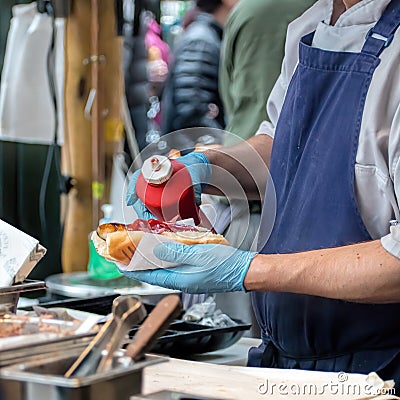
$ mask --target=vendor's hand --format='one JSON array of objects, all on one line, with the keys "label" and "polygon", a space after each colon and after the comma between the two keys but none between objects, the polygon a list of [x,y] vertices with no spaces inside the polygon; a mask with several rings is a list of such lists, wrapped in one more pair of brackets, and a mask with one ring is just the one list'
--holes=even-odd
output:
[{"label": "vendor's hand", "polygon": [[154,254],[161,260],[174,263],[182,264],[182,266],[166,269],[161,269],[142,271],[123,271],[124,274],[131,278],[139,280],[150,284],[190,293],[210,293],[223,292],[244,291],[243,282],[251,262],[257,253],[239,250],[229,246],[223,245],[187,245],[176,243],[164,243],[157,246],[154,250]]},{"label": "vendor's hand", "polygon": [[[193,152],[181,157],[177,158],[177,160],[186,166],[191,177],[195,195],[196,202],[199,206],[201,202],[202,185],[206,184],[211,179],[211,166],[207,158],[203,153],[197,152]],[[140,219],[146,219],[155,218],[147,209],[143,203],[138,197],[136,191],[136,183],[141,170],[137,170],[132,176],[129,183],[127,191],[126,202],[128,206],[132,206]]]}]

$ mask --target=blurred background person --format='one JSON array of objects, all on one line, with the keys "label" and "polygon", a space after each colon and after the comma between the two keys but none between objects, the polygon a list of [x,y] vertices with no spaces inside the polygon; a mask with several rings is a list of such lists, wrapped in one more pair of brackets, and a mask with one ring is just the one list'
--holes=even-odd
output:
[{"label": "blurred background person", "polygon": [[[223,108],[218,87],[219,64],[223,27],[232,8],[238,0],[197,0],[196,4],[198,12],[194,19],[183,33],[175,49],[169,71],[169,75],[164,89],[163,96],[162,132],[165,134],[185,128],[203,127],[223,129],[225,125]],[[175,139],[173,145],[180,150],[194,148],[193,137],[188,138],[178,134],[177,143]]]},{"label": "blurred background person", "polygon": [[[158,98],[162,90],[163,84],[167,76],[170,53],[169,47],[163,40],[161,36],[160,15],[160,0],[141,0],[131,4],[126,4],[124,31],[124,60],[123,64],[125,84],[125,92],[134,131],[139,150],[143,150],[153,139],[152,132],[157,130],[152,125],[158,123],[158,114],[160,110]],[[128,154],[129,150],[125,145],[125,149]],[[148,116],[150,109],[152,118]],[[134,158],[134,154],[130,155]]]},{"label": "blurred background person", "polygon": [[[284,52],[286,32],[289,23],[298,17],[316,1],[314,0],[300,0],[296,1],[286,0],[241,0],[231,13],[225,25],[220,67],[219,88],[224,107],[227,124],[226,130],[246,139],[255,134],[263,120],[267,120],[266,103],[270,93],[280,73]],[[224,144],[228,144],[232,138],[227,136]]]},{"label": "blurred background person", "polygon": [[197,7],[193,7],[188,10],[185,13],[182,20],[182,29],[185,30],[189,27],[189,26],[196,18],[200,11]]}]

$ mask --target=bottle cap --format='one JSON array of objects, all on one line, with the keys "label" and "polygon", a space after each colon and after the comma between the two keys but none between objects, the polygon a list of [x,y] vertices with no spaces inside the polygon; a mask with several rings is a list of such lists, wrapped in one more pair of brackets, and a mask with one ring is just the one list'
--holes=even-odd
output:
[{"label": "bottle cap", "polygon": [[155,184],[161,184],[167,181],[171,177],[173,170],[172,165],[170,161],[166,156],[156,155],[151,157],[144,161],[142,168],[142,174],[144,178],[148,183]]}]

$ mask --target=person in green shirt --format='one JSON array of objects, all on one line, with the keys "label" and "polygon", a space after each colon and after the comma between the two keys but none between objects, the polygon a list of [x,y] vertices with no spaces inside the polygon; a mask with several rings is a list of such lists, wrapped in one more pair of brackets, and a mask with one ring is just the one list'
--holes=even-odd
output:
[{"label": "person in green shirt", "polygon": [[[284,46],[288,24],[299,16],[315,2],[315,0],[240,0],[230,15],[225,26],[220,65],[219,86],[220,93],[224,106],[227,122],[226,131],[233,133],[243,139],[247,139],[255,133],[262,121],[267,119],[266,106],[267,99],[280,73],[284,52]],[[233,139],[227,135],[226,144],[231,144]]]},{"label": "person in green shirt", "polygon": [[[224,145],[230,145],[246,139],[254,135],[263,121],[268,120],[266,109],[267,100],[274,85],[279,76],[283,59],[286,35],[289,23],[297,18],[313,4],[316,0],[240,0],[232,10],[225,25],[221,54],[219,80],[219,91],[224,106],[226,122],[224,141]],[[216,230],[228,236],[230,243],[244,250],[253,250],[256,246],[256,233],[258,229],[261,208],[259,202],[248,202],[247,199],[242,200],[230,199],[230,217],[226,219],[227,200],[220,197],[215,197],[211,200],[216,208],[217,217]],[[249,210],[251,215],[248,230],[243,230],[243,224],[247,221]]]}]

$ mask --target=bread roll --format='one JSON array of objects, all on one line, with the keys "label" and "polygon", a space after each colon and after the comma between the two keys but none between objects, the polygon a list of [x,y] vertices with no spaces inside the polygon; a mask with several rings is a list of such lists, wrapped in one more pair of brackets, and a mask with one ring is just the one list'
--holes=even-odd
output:
[{"label": "bread roll", "polygon": [[208,231],[206,232],[201,231],[197,232],[193,231],[186,231],[182,232],[165,232],[161,234],[177,242],[182,243],[187,245],[204,244],[221,244],[228,245],[228,242],[222,235],[213,233]]}]

